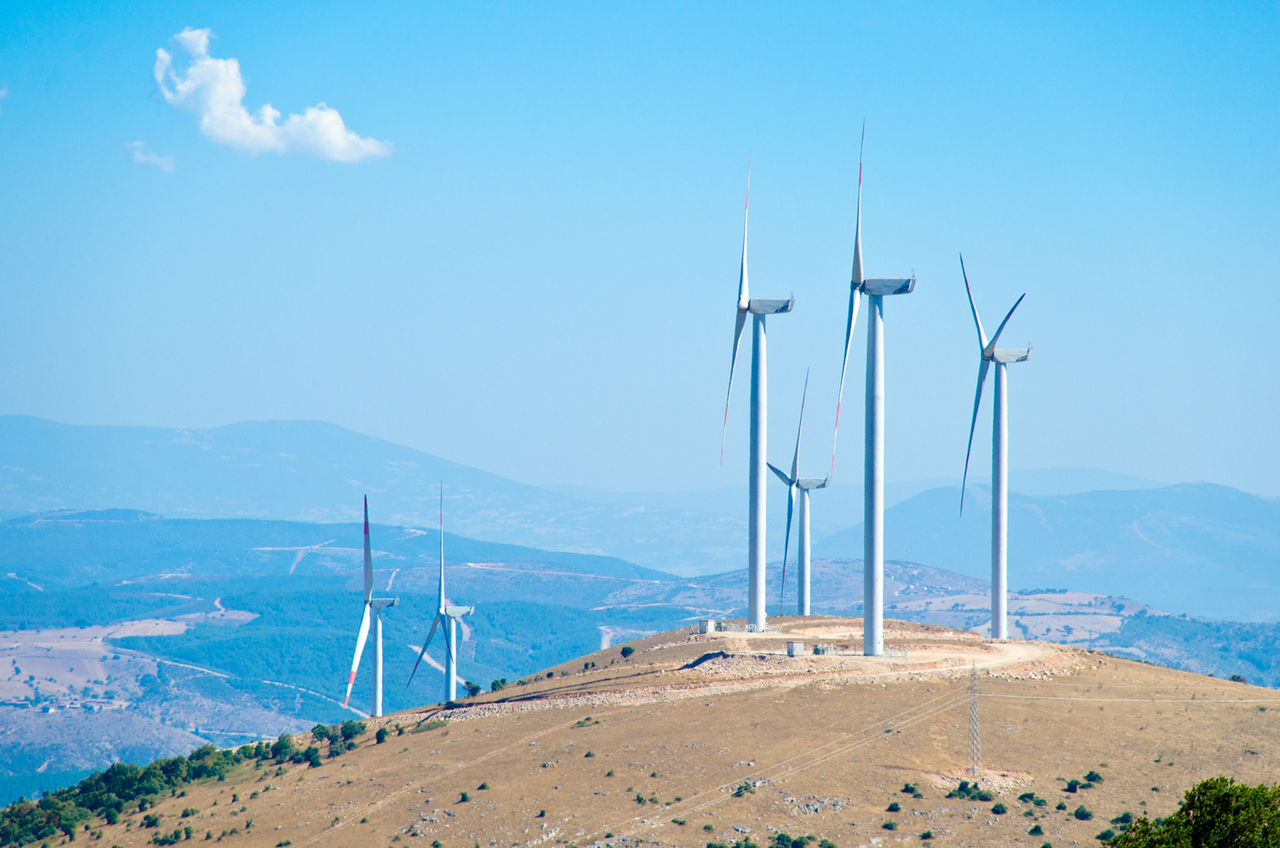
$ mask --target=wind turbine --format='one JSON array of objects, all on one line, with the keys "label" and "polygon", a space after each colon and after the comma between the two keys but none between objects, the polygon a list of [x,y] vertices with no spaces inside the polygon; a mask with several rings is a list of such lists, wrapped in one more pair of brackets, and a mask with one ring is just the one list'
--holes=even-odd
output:
[{"label": "wind turbine", "polygon": [[[860,148],[858,194],[854,252],[844,358],[842,366],[836,418],[836,436],[850,345],[862,294],[868,297],[868,322],[865,411],[864,480],[864,655],[877,657],[883,653],[883,579],[884,445],[884,333],[883,300],[886,296],[912,293],[917,282],[914,274],[909,278],[864,278],[861,233],[862,147]],[[835,437],[833,437],[832,474],[835,460]],[[865,122],[861,141],[865,145]]]},{"label": "wind turbine", "polygon": [[396,606],[399,599],[376,599],[372,597],[374,575],[372,563],[367,496],[364,499],[364,611],[348,681],[343,707],[347,707],[356,675],[372,623],[374,635],[374,649],[372,683],[372,717],[382,716],[383,672],[383,649],[381,610]]},{"label": "wind turbine", "polygon": [[994,336],[988,342],[975,306],[961,255],[960,260],[965,285],[980,344],[980,361],[976,392],[962,483],[960,510],[963,515],[964,491],[975,426],[987,373],[991,363],[995,364],[994,406],[992,464],[992,523],[991,636],[997,639],[1007,639],[1007,403],[1006,370],[1008,363],[1023,362],[1030,358],[1033,349],[998,349],[996,344],[1007,323],[1025,296],[1020,296],[999,326]]},{"label": "wind turbine", "polygon": [[808,372],[806,372],[795,450],[789,476],[771,463],[769,467],[788,488],[787,519],[780,598],[780,614],[782,614],[783,597],[785,590],[786,565],[793,506],[798,491],[800,500],[798,538],[798,591],[797,614],[801,616],[810,616],[810,547],[809,492],[814,489],[826,488],[830,478],[801,478],[798,474],[798,456],[801,438],[805,400],[807,393]]},{"label": "wind turbine", "polygon": [[749,209],[750,165],[749,167],[746,201],[744,205],[744,233],[735,329],[721,446],[721,464],[723,460],[724,443],[734,372],[741,337],[748,313],[753,317],[753,345],[751,371],[749,481],[748,622],[748,630],[762,632],[766,626],[765,593],[765,532],[766,504],[765,500],[767,412],[766,315],[791,312],[796,299],[750,299],[749,294],[747,256],[747,213]]},{"label": "wind turbine", "polygon": [[445,702],[456,701],[457,675],[457,624],[461,618],[474,612],[474,608],[447,604],[444,583],[445,572],[444,567],[443,485],[441,483],[440,500],[440,572],[437,610],[427,637],[410,677],[407,686],[411,683],[416,671],[424,657],[438,627],[442,625],[446,644],[445,683]]}]

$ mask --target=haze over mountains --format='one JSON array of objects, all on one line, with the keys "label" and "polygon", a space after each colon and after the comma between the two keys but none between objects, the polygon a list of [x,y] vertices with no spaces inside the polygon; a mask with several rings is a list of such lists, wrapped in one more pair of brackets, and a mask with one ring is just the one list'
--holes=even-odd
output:
[{"label": "haze over mountains", "polygon": [[[1012,493],[1009,499],[1010,588],[1053,587],[1133,597],[1169,612],[1240,621],[1270,621],[1280,614],[1280,503],[1219,485],[1200,483],[1131,491],[1100,491],[1053,497],[1034,497]],[[957,489],[932,489],[886,510],[885,557],[918,562],[976,577],[990,575],[990,491],[974,487],[968,493],[964,518],[959,517]],[[860,524],[815,543],[815,555],[835,557],[861,556],[863,531]]]}]

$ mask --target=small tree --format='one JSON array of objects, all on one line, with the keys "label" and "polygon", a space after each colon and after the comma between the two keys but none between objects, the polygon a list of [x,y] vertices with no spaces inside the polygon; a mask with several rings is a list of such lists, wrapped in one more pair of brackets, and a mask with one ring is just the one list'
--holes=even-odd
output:
[{"label": "small tree", "polygon": [[464,684],[469,697],[475,697],[482,691],[482,687],[480,685],[470,681],[468,681]]},{"label": "small tree", "polygon": [[375,734],[376,744],[381,744],[385,742],[388,734],[386,727],[380,727]]},{"label": "small tree", "polygon": [[634,648],[628,645],[622,647],[620,652],[623,659],[628,658],[634,654]]}]

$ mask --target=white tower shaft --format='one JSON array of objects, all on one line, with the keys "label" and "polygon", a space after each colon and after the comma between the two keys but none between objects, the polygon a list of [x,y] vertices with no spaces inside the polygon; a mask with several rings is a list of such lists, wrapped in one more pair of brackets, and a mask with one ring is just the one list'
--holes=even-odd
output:
[{"label": "white tower shaft", "polygon": [[372,702],[373,706],[372,714],[375,718],[383,715],[383,636],[380,609],[374,605],[373,610],[373,647]]},{"label": "white tower shaft", "polygon": [[446,652],[446,670],[445,674],[446,690],[446,701],[455,701],[457,693],[457,657],[456,642],[457,632],[456,619],[449,615],[446,624],[447,629]]},{"label": "white tower shaft", "polygon": [[799,566],[798,581],[798,616],[810,616],[810,519],[809,515],[810,493],[809,489],[801,489],[799,509],[799,528],[798,553]]},{"label": "white tower shaft", "polygon": [[748,624],[755,631],[764,631],[766,624],[766,578],[765,545],[766,506],[767,388],[766,329],[765,315],[753,314],[753,342],[750,400],[749,514],[749,551]]},{"label": "white tower shaft", "polygon": [[865,419],[864,516],[864,655],[879,656],[883,653],[883,522],[884,452],[883,429],[884,420],[883,301],[881,296],[868,296],[868,333]]},{"label": "white tower shaft", "polygon": [[991,636],[997,639],[1008,639],[1007,622],[1007,458],[1008,449],[1007,428],[1007,412],[1006,363],[996,361],[994,380],[994,416],[992,458],[992,548],[991,607],[992,611]]}]

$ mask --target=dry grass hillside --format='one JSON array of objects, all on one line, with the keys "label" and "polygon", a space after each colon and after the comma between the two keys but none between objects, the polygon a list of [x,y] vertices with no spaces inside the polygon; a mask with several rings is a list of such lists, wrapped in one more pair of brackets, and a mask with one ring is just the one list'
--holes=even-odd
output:
[{"label": "dry grass hillside", "polygon": [[[774,619],[767,634],[666,632],[633,643],[630,657],[611,647],[449,710],[425,709],[373,721],[356,749],[320,765],[239,765],[224,781],[187,786],[185,797],[163,798],[148,813],[161,815],[158,828],[144,828],[142,813],[132,812],[113,827],[93,823],[102,845],[141,846],[176,827],[191,826],[192,838],[248,846],[410,846],[637,845],[699,846],[749,838],[764,847],[776,832],[825,838],[841,848],[871,845],[1007,846],[1088,845],[1121,814],[1166,816],[1191,784],[1220,772],[1253,783],[1274,780],[1280,749],[1280,693],[1039,642],[993,643],[974,634],[935,626],[887,622],[887,644],[894,657],[862,658],[858,618]],[[971,668],[976,665],[985,801],[946,796],[968,777]],[[786,640],[804,640],[804,656],[785,656]],[[833,645],[842,653],[813,656],[814,643]],[[378,726],[390,729],[384,744],[373,739]],[[1092,786],[1068,786],[1094,772]]]}]

